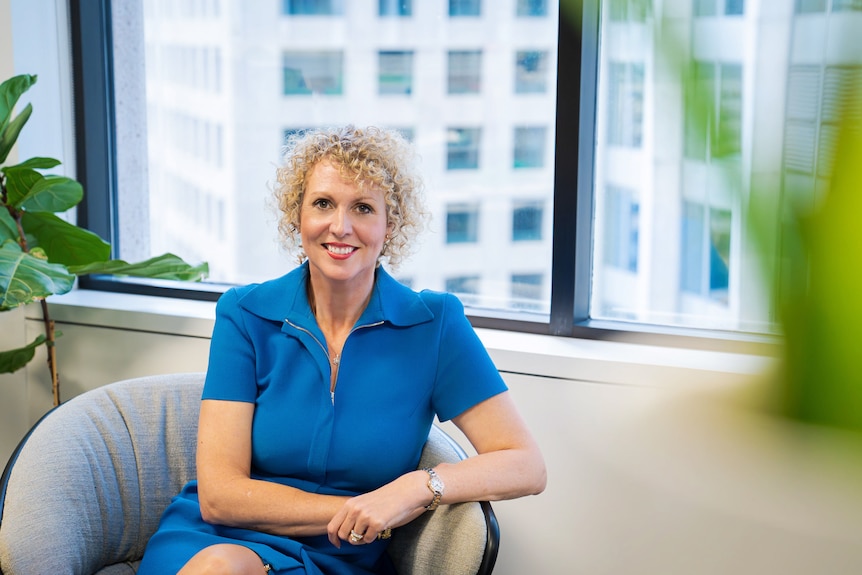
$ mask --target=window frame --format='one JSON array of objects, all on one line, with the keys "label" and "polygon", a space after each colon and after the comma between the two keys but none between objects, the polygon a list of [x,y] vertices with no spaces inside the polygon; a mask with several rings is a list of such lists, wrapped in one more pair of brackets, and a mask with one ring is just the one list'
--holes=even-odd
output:
[{"label": "window frame", "polygon": [[[552,261],[550,280],[550,315],[517,313],[503,310],[476,315],[468,306],[467,313],[473,327],[574,338],[603,339],[698,349],[771,354],[778,340],[773,336],[732,331],[651,325],[590,318],[594,189],[594,171],[599,55],[600,0],[584,1],[580,18],[567,18],[562,4],[558,21],[557,101],[577,104],[558,107],[555,124]],[[75,125],[88,127],[76,133],[76,175],[87,192],[77,211],[78,223],[111,242],[116,253],[119,247],[117,205],[117,172],[113,80],[111,0],[69,0]],[[108,276],[82,276],[78,285],[83,289],[209,301],[216,301],[230,285],[121,280]]]}]

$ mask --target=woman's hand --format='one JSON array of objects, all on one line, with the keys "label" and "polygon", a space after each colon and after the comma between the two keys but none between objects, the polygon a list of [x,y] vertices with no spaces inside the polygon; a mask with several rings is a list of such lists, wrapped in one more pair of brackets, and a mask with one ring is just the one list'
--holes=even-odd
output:
[{"label": "woman's hand", "polygon": [[427,487],[427,473],[421,470],[408,473],[389,483],[371,492],[348,499],[328,524],[327,531],[330,542],[340,549],[342,539],[353,545],[359,545],[374,542],[380,533],[406,524],[422,514],[432,497]]}]

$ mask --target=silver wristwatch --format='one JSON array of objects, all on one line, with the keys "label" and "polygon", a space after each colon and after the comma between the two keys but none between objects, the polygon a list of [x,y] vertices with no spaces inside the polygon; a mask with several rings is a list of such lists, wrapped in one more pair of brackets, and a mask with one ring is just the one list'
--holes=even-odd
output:
[{"label": "silver wristwatch", "polygon": [[435,510],[439,505],[442,498],[445,487],[443,482],[434,469],[430,468],[424,468],[423,470],[429,474],[429,480],[427,484],[428,488],[433,494],[433,498],[431,502],[425,509],[431,511]]}]

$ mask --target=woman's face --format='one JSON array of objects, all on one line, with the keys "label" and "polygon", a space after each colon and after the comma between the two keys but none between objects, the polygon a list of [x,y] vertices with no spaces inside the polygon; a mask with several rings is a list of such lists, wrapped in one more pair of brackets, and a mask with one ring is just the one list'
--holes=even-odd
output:
[{"label": "woman's face", "polygon": [[360,189],[354,182],[343,180],[338,170],[327,158],[315,165],[308,176],[300,213],[300,231],[303,248],[308,258],[313,277],[321,276],[330,281],[345,282],[371,280],[388,230],[384,193],[376,187]]}]

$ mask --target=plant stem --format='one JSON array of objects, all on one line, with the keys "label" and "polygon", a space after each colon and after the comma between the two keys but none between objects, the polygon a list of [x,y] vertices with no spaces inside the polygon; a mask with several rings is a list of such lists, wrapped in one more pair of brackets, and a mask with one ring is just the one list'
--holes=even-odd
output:
[{"label": "plant stem", "polygon": [[[52,383],[53,406],[57,407],[60,403],[59,378],[58,374],[56,357],[55,336],[55,323],[50,317],[47,301],[43,297],[40,301],[46,338],[47,362]],[[18,242],[22,250],[29,251],[24,230],[21,221],[22,215],[20,211],[7,204],[8,193],[5,178],[0,175],[0,199],[2,199],[2,203],[15,221],[19,237]]]},{"label": "plant stem", "polygon": [[48,305],[46,299],[41,299],[40,304],[42,309],[43,321],[45,328],[47,356],[47,362],[52,382],[53,405],[57,407],[60,403],[59,386],[59,378],[57,369],[55,339],[55,326],[54,321],[50,319]]}]

